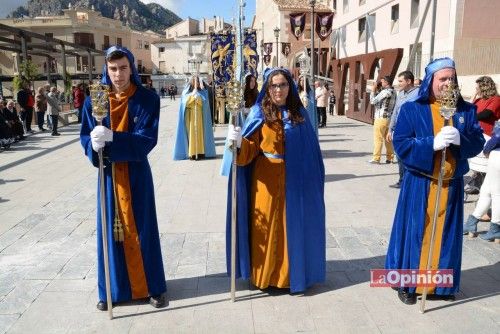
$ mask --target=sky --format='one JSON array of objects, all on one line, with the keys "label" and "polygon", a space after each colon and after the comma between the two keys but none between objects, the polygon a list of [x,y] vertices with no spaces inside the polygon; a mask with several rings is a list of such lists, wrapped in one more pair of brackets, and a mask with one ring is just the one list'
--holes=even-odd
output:
[{"label": "sky", "polygon": [[[225,21],[229,23],[232,23],[232,18],[236,16],[239,0],[142,0],[142,2],[147,3],[155,2],[170,10],[171,10],[183,19],[190,17],[196,19],[203,18],[201,17],[211,18],[215,15],[224,17]],[[0,11],[0,17],[3,18],[16,8],[27,3],[27,0],[1,0],[2,4]],[[246,0],[245,14],[246,18],[245,25],[249,26],[255,12],[255,0]]]}]

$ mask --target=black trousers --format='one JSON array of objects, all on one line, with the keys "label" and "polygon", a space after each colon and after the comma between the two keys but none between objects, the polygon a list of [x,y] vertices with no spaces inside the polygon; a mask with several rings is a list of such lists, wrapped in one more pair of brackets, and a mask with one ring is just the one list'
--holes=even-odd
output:
[{"label": "black trousers", "polygon": [[31,131],[31,126],[33,115],[33,108],[31,107],[26,107],[20,114],[22,120],[25,126],[26,131]]},{"label": "black trousers", "polygon": [[317,107],[318,121],[320,126],[326,126],[326,120],[327,116],[326,113],[326,107]]},{"label": "black trousers", "polygon": [[52,120],[52,134],[57,134],[58,124],[58,116],[56,115],[50,115],[50,116]]},{"label": "black trousers", "polygon": [[39,130],[41,130],[43,129],[44,119],[45,112],[43,111],[37,111],[36,114],[37,119],[37,123]]}]

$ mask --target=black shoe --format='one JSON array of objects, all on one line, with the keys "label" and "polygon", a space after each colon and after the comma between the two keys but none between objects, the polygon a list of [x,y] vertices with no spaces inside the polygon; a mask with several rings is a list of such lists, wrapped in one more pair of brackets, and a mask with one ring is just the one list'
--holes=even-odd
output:
[{"label": "black shoe", "polygon": [[427,299],[430,300],[435,300],[450,301],[455,301],[455,295],[452,294],[448,295],[443,295],[429,294],[431,295],[427,295]]},{"label": "black shoe", "polygon": [[153,307],[157,308],[161,308],[167,305],[166,304],[165,296],[162,294],[163,295],[152,296],[150,297],[149,302]]},{"label": "black shoe", "polygon": [[98,310],[103,311],[107,311],[108,309],[108,307],[107,302],[101,301],[99,301],[96,306]]},{"label": "black shoe", "polygon": [[389,187],[399,189],[401,186],[402,185],[398,182],[395,184],[389,185]]},{"label": "black shoe", "polygon": [[60,133],[53,133],[50,135],[55,136],[60,136]]},{"label": "black shoe", "polygon": [[40,131],[44,132],[48,130],[44,128],[40,128],[39,131]]},{"label": "black shoe", "polygon": [[401,301],[405,304],[408,305],[412,305],[416,304],[416,299],[417,301],[416,294],[414,293],[410,293],[401,289],[399,290],[398,291],[398,296]]}]

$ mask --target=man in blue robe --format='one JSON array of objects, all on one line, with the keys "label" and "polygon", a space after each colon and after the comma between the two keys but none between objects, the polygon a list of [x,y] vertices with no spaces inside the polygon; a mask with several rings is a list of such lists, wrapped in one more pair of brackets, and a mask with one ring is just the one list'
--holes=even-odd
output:
[{"label": "man in blue robe", "polygon": [[[430,297],[452,301],[459,288],[462,250],[463,194],[463,175],[469,170],[467,159],[477,155],[483,149],[484,141],[481,129],[476,119],[475,106],[459,98],[456,111],[447,127],[439,112],[440,98],[451,82],[456,82],[455,63],[450,57],[433,60],[426,68],[426,75],[420,88],[417,100],[402,104],[393,137],[394,147],[405,168],[405,173],[397,206],[386,259],[386,269],[415,269],[426,270],[429,256],[431,234],[435,204],[438,199],[439,205],[431,263],[431,269],[453,269],[453,286],[446,287],[442,286],[430,287],[428,291]],[[404,304],[416,304],[416,295],[423,291],[421,286],[398,288],[398,296]],[[440,198],[437,199],[437,185],[443,148],[447,149],[443,186]]]},{"label": "man in blue robe", "polygon": [[[109,264],[112,303],[121,302],[137,299],[149,298],[150,304],[155,307],[163,307],[166,303],[164,295],[166,288],[156,213],[152,175],[147,156],[157,143],[160,103],[158,95],[142,86],[135,66],[133,54],[124,47],[114,46],[107,50],[103,74],[102,83],[110,86],[109,101],[109,111],[102,125],[98,125],[92,114],[92,102],[90,98],[85,100],[80,136],[80,140],[86,155],[94,166],[98,167],[99,162],[97,152],[103,147],[105,183]],[[99,301],[96,308],[103,311],[107,309],[105,281],[99,191],[97,213],[98,283]]]}]

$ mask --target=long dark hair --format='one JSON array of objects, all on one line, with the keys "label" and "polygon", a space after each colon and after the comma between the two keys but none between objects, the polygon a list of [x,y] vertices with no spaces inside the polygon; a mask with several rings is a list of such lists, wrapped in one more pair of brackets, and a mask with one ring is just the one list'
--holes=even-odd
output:
[{"label": "long dark hair", "polygon": [[[257,84],[255,76],[250,74],[245,77],[244,99],[245,103],[245,108],[249,108],[252,107],[255,103],[257,99],[258,93]],[[255,85],[253,89],[250,88],[250,82],[253,77],[255,80]]]},{"label": "long dark hair", "polygon": [[308,81],[302,76],[300,76],[298,82],[298,91],[300,94],[303,90],[304,92],[304,86],[303,82],[306,81],[305,90],[308,95],[311,91],[311,88]]},{"label": "long dark hair", "polygon": [[293,125],[304,121],[304,117],[300,114],[300,108],[302,107],[302,103],[298,95],[292,93],[294,88],[293,87],[294,83],[285,71],[277,70],[268,76],[265,95],[262,101],[262,108],[264,113],[265,121],[269,123],[275,121],[279,112],[279,107],[273,102],[269,92],[271,83],[273,77],[280,74],[284,76],[288,83],[289,87],[288,94],[286,100],[286,105],[288,109],[289,117]]}]

